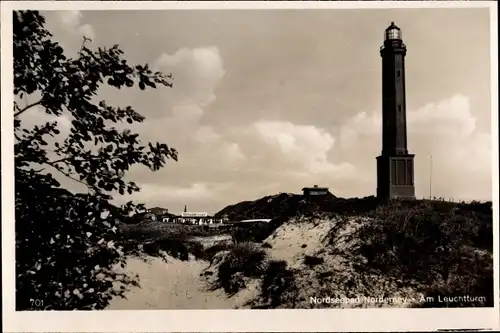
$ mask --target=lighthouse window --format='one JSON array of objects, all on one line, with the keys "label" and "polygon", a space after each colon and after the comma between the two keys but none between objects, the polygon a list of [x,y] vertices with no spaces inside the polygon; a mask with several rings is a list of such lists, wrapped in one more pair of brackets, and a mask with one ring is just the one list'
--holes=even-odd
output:
[{"label": "lighthouse window", "polygon": [[401,73],[399,69],[397,72],[397,77],[400,77]]},{"label": "lighthouse window", "polygon": [[401,105],[398,105],[398,111],[401,112]]},{"label": "lighthouse window", "polygon": [[400,30],[396,28],[393,28],[386,31],[386,40],[399,39],[401,39],[401,34]]}]

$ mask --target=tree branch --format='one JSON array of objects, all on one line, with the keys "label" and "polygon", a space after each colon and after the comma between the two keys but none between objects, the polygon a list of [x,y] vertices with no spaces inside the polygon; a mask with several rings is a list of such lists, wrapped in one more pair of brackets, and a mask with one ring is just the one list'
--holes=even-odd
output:
[{"label": "tree branch", "polygon": [[[82,159],[79,161],[89,161],[102,160],[111,161],[120,159],[119,155],[111,158],[106,158],[99,156],[90,156],[90,158],[88,159]],[[72,159],[75,159],[75,156],[68,156],[70,157],[65,157],[57,160],[44,162],[47,164],[53,167],[55,167],[55,165],[56,163],[65,162]]]},{"label": "tree branch", "polygon": [[58,167],[50,164],[46,162],[44,163],[47,164],[68,178],[83,185],[91,192],[96,193],[96,190],[90,186],[86,183],[76,178],[75,178],[68,173],[62,170]]},{"label": "tree branch", "polygon": [[[18,117],[18,116],[32,107],[38,105],[40,105],[42,101],[42,99],[38,101],[28,105],[14,114],[14,117]],[[16,108],[19,109],[19,107]]]},{"label": "tree branch", "polygon": [[62,158],[58,160],[52,161],[48,161],[45,163],[51,166],[55,167],[54,165],[57,163],[66,161],[74,157],[64,157],[66,158]]}]

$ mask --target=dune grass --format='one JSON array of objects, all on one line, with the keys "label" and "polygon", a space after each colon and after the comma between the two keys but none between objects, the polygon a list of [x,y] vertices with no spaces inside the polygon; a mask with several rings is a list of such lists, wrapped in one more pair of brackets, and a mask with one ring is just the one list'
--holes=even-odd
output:
[{"label": "dune grass", "polygon": [[214,289],[221,288],[227,293],[231,295],[235,294],[241,289],[245,287],[245,277],[248,278],[257,277],[261,276],[265,265],[266,254],[265,251],[255,244],[248,242],[244,242],[242,243],[236,243],[224,259],[220,264],[217,271],[217,278],[213,287]]}]

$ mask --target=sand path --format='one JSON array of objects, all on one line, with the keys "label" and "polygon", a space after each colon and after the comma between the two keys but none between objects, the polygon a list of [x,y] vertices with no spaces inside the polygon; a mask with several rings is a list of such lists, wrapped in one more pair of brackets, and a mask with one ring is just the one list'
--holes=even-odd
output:
[{"label": "sand path", "polygon": [[134,287],[125,294],[126,298],[114,298],[107,308],[111,310],[168,309],[230,309],[242,306],[248,298],[253,296],[253,292],[248,290],[229,298],[219,290],[213,291],[208,290],[204,277],[199,276],[208,266],[208,262],[196,260],[182,261],[172,258],[167,263],[158,258],[150,257],[150,262],[144,262],[136,258],[129,258],[124,271],[133,274],[139,274],[140,280],[140,287]]}]

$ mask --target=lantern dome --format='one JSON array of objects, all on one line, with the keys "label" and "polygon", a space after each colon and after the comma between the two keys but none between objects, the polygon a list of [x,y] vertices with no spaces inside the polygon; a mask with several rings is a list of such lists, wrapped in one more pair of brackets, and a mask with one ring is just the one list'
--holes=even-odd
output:
[{"label": "lantern dome", "polygon": [[402,38],[401,30],[400,28],[396,26],[394,22],[391,22],[391,24],[385,31],[385,40],[401,40]]}]

